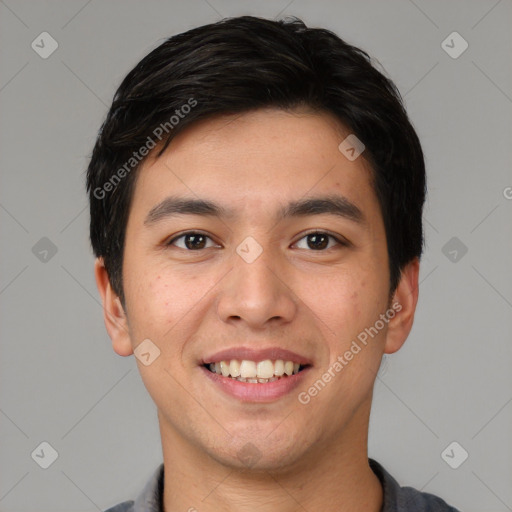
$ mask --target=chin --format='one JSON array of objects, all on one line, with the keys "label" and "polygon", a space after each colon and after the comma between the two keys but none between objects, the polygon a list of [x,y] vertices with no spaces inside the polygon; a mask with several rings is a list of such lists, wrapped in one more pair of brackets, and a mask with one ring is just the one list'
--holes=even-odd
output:
[{"label": "chin", "polygon": [[286,436],[282,439],[275,439],[269,440],[269,436],[268,432],[261,432],[260,435],[251,435],[235,436],[230,445],[221,450],[213,448],[210,454],[211,457],[224,466],[239,470],[243,470],[247,472],[273,472],[286,470],[296,466],[298,461],[303,460],[305,453],[305,443],[295,442],[291,436]]}]

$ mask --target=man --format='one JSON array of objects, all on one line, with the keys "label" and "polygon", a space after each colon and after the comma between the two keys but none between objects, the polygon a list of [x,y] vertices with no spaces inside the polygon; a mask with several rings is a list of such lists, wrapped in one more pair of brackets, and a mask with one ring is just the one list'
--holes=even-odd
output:
[{"label": "man", "polygon": [[239,17],[204,26],[170,38],[141,61],[121,83],[96,142],[87,174],[96,280],[103,301],[106,326],[116,352],[124,357],[135,353],[144,384],[157,406],[164,461],[137,499],[113,507],[109,511],[341,511],[455,511],[440,498],[400,486],[381,465],[367,456],[368,427],[373,387],[382,356],[399,350],[411,330],[417,301],[419,264],[423,244],[422,211],[425,195],[425,169],[421,146],[393,83],[374,68],[367,53],[349,45],[327,30],[307,28],[299,19],[276,22],[253,17]]}]

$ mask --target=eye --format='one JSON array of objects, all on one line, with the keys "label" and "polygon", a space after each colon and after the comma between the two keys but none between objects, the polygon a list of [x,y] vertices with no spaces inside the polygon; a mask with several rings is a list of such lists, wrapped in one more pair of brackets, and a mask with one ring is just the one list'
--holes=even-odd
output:
[{"label": "eye", "polygon": [[[299,249],[311,249],[316,251],[320,251],[331,248],[336,245],[347,246],[347,243],[332,235],[326,232],[319,231],[315,231],[307,234],[302,238],[295,244]],[[302,243],[304,239],[306,242]],[[302,246],[298,245],[303,243]]]},{"label": "eye", "polygon": [[[218,246],[218,245],[214,243],[210,237],[200,232],[191,231],[182,234],[168,241],[166,245],[170,246],[173,245],[179,248],[186,250],[199,250],[211,247]],[[210,245],[207,243],[210,242]]]}]

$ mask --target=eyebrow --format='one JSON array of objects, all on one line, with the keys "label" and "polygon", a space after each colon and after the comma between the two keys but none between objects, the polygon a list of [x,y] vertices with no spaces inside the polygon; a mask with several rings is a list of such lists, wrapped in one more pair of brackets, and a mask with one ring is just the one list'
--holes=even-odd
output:
[{"label": "eyebrow", "polygon": [[183,198],[171,196],[165,199],[150,210],[144,222],[145,225],[153,224],[165,218],[180,215],[196,215],[222,217],[233,217],[233,212],[211,201],[203,199],[195,199]]},{"label": "eyebrow", "polygon": [[[342,217],[363,225],[367,221],[361,209],[342,195],[329,195],[319,197],[307,198],[293,201],[278,210],[276,217],[277,221],[292,217],[328,214]],[[178,215],[198,215],[225,218],[231,218],[235,216],[234,210],[222,206],[206,199],[195,199],[170,196],[151,209],[144,222],[145,225],[152,225],[166,218]]]},{"label": "eyebrow", "polygon": [[329,195],[327,196],[308,198],[290,202],[288,205],[281,209],[278,215],[279,220],[282,219],[297,216],[302,216],[326,214],[330,214],[342,217],[360,224],[364,224],[366,220],[360,208],[343,196],[337,195]]}]

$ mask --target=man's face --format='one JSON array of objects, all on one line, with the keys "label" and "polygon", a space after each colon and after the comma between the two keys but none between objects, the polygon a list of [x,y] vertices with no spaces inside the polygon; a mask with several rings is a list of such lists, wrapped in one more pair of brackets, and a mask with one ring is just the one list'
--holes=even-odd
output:
[{"label": "man's face", "polygon": [[[196,124],[174,139],[166,152],[159,159],[148,159],[141,169],[135,189],[126,232],[123,273],[129,341],[113,341],[118,353],[128,353],[123,343],[134,348],[147,338],[159,348],[160,356],[148,367],[138,361],[143,380],[158,408],[162,437],[190,446],[224,464],[243,467],[245,458],[260,469],[286,467],[322,456],[345,431],[365,437],[374,381],[385,345],[387,325],[372,338],[340,368],[335,364],[362,332],[373,325],[388,308],[389,278],[386,238],[378,202],[370,181],[370,172],[362,156],[351,162],[337,147],[348,134],[328,115],[263,110],[238,116],[220,117]],[[280,360],[302,364],[298,374],[260,382],[244,382],[212,372],[209,364],[222,361],[237,374],[237,359],[249,376],[260,360],[272,360],[260,366],[261,375],[282,373]],[[225,212],[219,216],[196,209],[196,213],[177,213],[174,205],[162,203],[167,199],[212,202]],[[338,211],[321,202],[312,209],[289,208],[307,200],[338,198]],[[307,391],[320,379],[316,393]],[[331,378],[321,377],[331,368]]]}]

